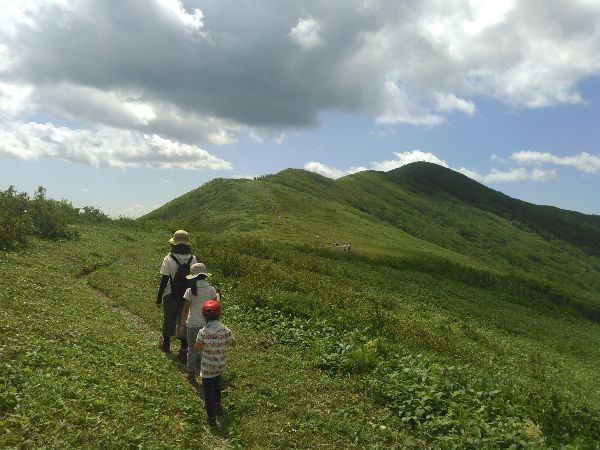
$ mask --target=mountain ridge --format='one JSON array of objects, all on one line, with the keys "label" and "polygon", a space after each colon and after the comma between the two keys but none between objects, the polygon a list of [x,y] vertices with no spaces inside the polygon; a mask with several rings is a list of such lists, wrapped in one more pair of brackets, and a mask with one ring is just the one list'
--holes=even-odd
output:
[{"label": "mountain ridge", "polygon": [[487,187],[459,173],[435,164],[418,162],[388,172],[364,171],[334,180],[300,169],[291,169],[249,180],[215,179],[147,214],[140,220],[157,219],[170,221],[176,227],[222,232],[233,231],[284,243],[330,248],[351,248],[355,252],[374,258],[381,256],[407,258],[417,261],[429,258],[449,261],[441,266],[457,264],[468,273],[472,268],[530,281],[536,285],[535,292],[557,292],[547,297],[561,303],[565,297],[594,320],[599,318],[600,302],[594,294],[600,287],[600,217],[524,202]]}]

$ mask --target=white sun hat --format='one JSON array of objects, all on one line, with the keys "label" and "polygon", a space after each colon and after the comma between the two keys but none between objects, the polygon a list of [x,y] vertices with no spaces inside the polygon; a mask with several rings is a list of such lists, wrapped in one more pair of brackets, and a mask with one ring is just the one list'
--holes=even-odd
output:
[{"label": "white sun hat", "polygon": [[195,278],[202,274],[206,275],[207,277],[212,275],[211,274],[207,272],[207,269],[204,263],[194,263],[190,268],[190,274],[185,277],[190,280]]}]

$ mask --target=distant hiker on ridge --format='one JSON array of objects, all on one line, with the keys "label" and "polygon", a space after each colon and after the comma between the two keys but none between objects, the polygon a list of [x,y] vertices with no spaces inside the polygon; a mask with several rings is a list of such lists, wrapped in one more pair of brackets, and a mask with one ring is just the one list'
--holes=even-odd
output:
[{"label": "distant hiker on ridge", "polygon": [[[162,335],[158,345],[163,352],[170,352],[170,340],[176,331],[176,325],[180,324],[184,305],[183,295],[190,284],[186,277],[190,272],[190,266],[198,262],[192,253],[188,233],[184,230],[177,230],[169,241],[171,245],[171,252],[164,257],[160,271],[162,276],[156,300],[157,309],[163,304],[163,322]],[[185,363],[187,355],[187,342],[185,330],[177,330],[180,341],[180,347],[178,357],[181,362]]]},{"label": "distant hiker on ridge", "polygon": [[197,360],[198,355],[195,351],[195,344],[199,331],[206,325],[206,321],[202,313],[202,306],[206,301],[211,300],[218,302],[220,305],[220,293],[211,285],[205,280],[210,276],[204,263],[195,263],[190,268],[190,274],[186,277],[190,282],[190,286],[184,293],[185,304],[181,318],[180,326],[180,330],[185,329],[187,332],[188,349],[187,354],[187,373],[189,381],[195,381]]}]

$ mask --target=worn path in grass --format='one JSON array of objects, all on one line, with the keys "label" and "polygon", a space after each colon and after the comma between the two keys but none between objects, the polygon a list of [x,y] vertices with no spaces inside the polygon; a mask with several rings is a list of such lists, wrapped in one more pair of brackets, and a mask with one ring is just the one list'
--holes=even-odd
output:
[{"label": "worn path in grass", "polygon": [[[146,321],[118,303],[112,298],[90,284],[87,277],[94,271],[81,274],[78,278],[79,282],[87,289],[91,291],[95,298],[106,307],[116,312],[140,334],[143,338],[148,347],[147,351],[157,351],[157,333]],[[197,382],[191,383],[187,381],[185,367],[178,362],[176,355],[169,353],[168,355],[173,362],[178,368],[181,375],[182,382],[188,384],[193,391],[200,396],[200,402],[203,401],[202,385]],[[211,444],[211,448],[218,449],[231,447],[224,435],[224,429],[213,431],[214,440]],[[117,264],[126,256],[131,256],[130,254],[126,254],[105,267]]]},{"label": "worn path in grass", "polygon": [[114,231],[104,236],[100,232],[91,238],[86,234],[77,242],[56,243],[36,242],[29,251],[0,255],[0,273],[3,281],[0,295],[0,448],[134,448],[138,447],[163,448],[228,448],[232,446],[225,436],[209,433],[201,400],[193,387],[182,381],[181,370],[165,358],[154,345],[155,339],[151,327],[125,308],[115,306],[114,299],[88,286],[88,275],[119,260],[118,253],[124,242]]},{"label": "worn path in grass", "polygon": [[[256,314],[250,314],[238,305],[234,294],[224,288],[223,322],[232,329],[240,345],[228,352],[229,367],[224,377],[223,400],[229,423],[224,431],[230,444],[247,448],[351,448],[365,446],[386,448],[403,447],[406,431],[383,426],[389,411],[375,404],[364,392],[359,380],[349,377],[331,377],[317,369],[313,337],[308,332],[305,341],[289,344],[257,322]],[[147,237],[145,244],[132,246],[124,256],[90,274],[87,281],[101,296],[105,296],[111,305],[115,303],[127,318],[130,314],[141,319],[145,332],[149,332],[152,351],[158,352],[154,344],[160,328],[161,315],[154,305],[160,262],[165,251],[164,234]],[[204,258],[202,248],[197,248],[197,254]],[[219,276],[210,282],[219,285]],[[206,260],[209,267],[213,267],[212,261]]]},{"label": "worn path in grass", "polygon": [[143,319],[136,315],[126,308],[120,305],[113,299],[88,283],[88,275],[84,275],[79,278],[81,285],[92,292],[96,299],[100,301],[105,306],[115,311],[135,328],[149,345],[149,347],[156,347],[157,341],[156,333]]}]

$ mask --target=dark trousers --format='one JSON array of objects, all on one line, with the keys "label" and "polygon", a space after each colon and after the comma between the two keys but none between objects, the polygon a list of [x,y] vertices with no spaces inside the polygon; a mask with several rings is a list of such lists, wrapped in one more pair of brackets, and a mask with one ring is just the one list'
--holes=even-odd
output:
[{"label": "dark trousers", "polygon": [[222,377],[220,375],[212,378],[202,378],[204,397],[204,399],[207,415],[210,418],[215,418],[217,414],[221,409],[220,407],[221,403],[221,381]]},{"label": "dark trousers", "polygon": [[[167,294],[163,299],[163,324],[162,333],[164,341],[168,345],[170,342],[170,337],[175,335],[177,327],[180,323],[184,305],[183,299],[178,299],[172,294]],[[187,349],[187,338],[181,339],[181,349]],[[186,336],[185,329],[183,335]]]}]

